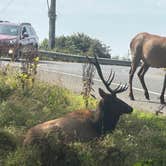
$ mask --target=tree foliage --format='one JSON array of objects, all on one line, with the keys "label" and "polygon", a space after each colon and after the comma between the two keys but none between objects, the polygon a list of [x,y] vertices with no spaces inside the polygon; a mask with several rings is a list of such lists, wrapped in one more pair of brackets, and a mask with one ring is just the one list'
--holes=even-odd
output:
[{"label": "tree foliage", "polygon": [[[111,50],[109,46],[107,46],[100,41],[96,39],[94,39],[90,37],[89,36],[82,33],[76,33],[70,36],[61,36],[56,38],[55,47],[56,48],[52,50],[55,51],[60,52],[73,54],[84,55],[92,56],[95,54],[99,57],[106,58],[110,58],[111,56],[110,52]],[[48,39],[44,39],[41,44],[40,47],[42,49],[48,50]]]}]

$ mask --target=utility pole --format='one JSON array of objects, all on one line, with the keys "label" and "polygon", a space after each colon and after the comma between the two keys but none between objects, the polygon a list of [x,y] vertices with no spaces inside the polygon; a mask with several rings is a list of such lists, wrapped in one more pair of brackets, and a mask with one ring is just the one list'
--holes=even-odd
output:
[{"label": "utility pole", "polygon": [[55,46],[55,36],[56,22],[56,0],[51,0],[50,5],[49,4],[48,0],[47,0],[48,10],[49,24],[49,42],[48,44],[50,49],[53,49]]}]

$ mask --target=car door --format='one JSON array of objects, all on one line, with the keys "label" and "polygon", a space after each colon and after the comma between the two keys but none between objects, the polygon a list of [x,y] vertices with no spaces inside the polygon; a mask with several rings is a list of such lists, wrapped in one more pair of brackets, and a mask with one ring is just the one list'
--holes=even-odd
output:
[{"label": "car door", "polygon": [[37,50],[38,48],[39,40],[37,35],[33,27],[31,25],[30,29],[30,32],[32,37],[33,43],[34,48]]},{"label": "car door", "polygon": [[28,38],[27,40],[28,36],[27,28],[24,26],[22,26],[21,29],[21,35],[20,39],[21,37],[20,41],[21,51],[23,53],[27,52],[26,48],[28,44]]},{"label": "car door", "polygon": [[27,25],[23,25],[25,26],[22,26],[21,33],[21,45],[22,47],[21,52],[24,53],[31,52],[32,46],[32,42],[30,33]]},{"label": "car door", "polygon": [[31,27],[32,26],[28,25],[26,27],[29,37],[28,38],[28,45],[31,53],[34,49],[35,45],[35,43],[34,38],[31,32]]}]

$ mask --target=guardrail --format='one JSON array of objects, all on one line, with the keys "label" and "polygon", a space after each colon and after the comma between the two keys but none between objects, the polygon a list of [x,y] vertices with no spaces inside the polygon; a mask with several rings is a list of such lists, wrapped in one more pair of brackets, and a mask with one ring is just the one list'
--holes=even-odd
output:
[{"label": "guardrail", "polygon": [[[51,60],[47,60],[47,61],[40,60],[40,63],[48,63],[54,61],[60,61],[69,62],[84,63],[88,62],[88,60],[85,56],[81,56],[68,54],[57,52],[47,51],[43,50],[39,50],[39,53],[42,58],[42,56],[46,57],[51,58]],[[98,58],[99,63],[103,65],[113,65],[126,66],[130,66],[131,64],[131,62],[130,61],[118,60],[111,59],[105,58]],[[0,60],[3,61],[11,61],[11,58],[1,57],[0,56]],[[22,60],[24,59],[18,59],[15,61],[20,62],[24,61]],[[94,60],[93,56],[92,58],[91,56],[90,59]]]},{"label": "guardrail", "polygon": [[[74,62],[80,63],[84,63],[88,62],[87,58],[85,56],[81,56],[75,55],[67,54],[56,52],[41,50],[39,52],[41,56],[46,56],[51,58],[56,61]],[[130,66],[131,64],[131,62],[130,61],[116,60],[105,58],[98,58],[100,64],[107,65],[115,65],[126,66]],[[93,62],[93,60],[95,58],[91,58]]]}]

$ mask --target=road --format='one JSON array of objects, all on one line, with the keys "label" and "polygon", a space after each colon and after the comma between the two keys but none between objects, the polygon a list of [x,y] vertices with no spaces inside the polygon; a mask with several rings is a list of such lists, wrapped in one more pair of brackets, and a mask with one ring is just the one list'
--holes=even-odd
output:
[{"label": "road", "polygon": [[[160,94],[163,84],[164,76],[164,72],[162,69],[158,69],[150,68],[146,74],[145,77],[145,81],[147,85],[149,91],[150,97],[151,100],[149,101],[144,98],[144,93],[143,93],[141,85],[138,78],[136,73],[133,82],[134,95],[136,100],[134,101],[130,101],[128,95],[128,91],[125,92],[118,95],[122,100],[124,100],[135,108],[139,110],[154,112],[161,110],[165,115],[166,113],[166,107],[163,107],[159,102],[159,98]],[[38,70],[38,78],[41,80],[49,82],[58,84],[66,87],[76,92],[80,92],[82,89],[82,64],[75,63],[55,62],[50,62],[52,63],[48,63],[40,64]],[[113,66],[102,66],[103,73],[106,79],[112,69],[116,74],[112,84],[112,88],[116,88],[116,87],[120,82],[126,84],[124,83],[128,83],[129,71],[129,67],[116,66],[112,65]],[[95,83],[94,86],[96,92],[95,94],[98,98],[98,94],[97,89],[100,87],[104,88],[97,74],[96,72],[94,80]]]}]

